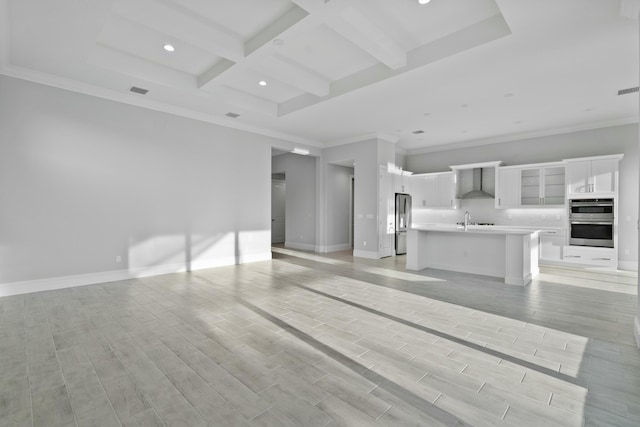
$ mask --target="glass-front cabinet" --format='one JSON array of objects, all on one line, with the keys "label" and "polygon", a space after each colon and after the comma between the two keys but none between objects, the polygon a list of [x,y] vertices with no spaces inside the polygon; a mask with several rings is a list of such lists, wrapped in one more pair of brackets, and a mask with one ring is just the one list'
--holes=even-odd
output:
[{"label": "glass-front cabinet", "polygon": [[561,206],[565,205],[565,191],[566,187],[565,182],[565,165],[553,165],[522,168],[520,171],[520,206],[524,207],[545,206]]}]

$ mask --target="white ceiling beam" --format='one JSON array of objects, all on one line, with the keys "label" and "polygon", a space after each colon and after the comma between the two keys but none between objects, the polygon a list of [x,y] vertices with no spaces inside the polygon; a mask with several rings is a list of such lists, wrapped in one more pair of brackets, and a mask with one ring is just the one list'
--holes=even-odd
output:
[{"label": "white ceiling beam", "polygon": [[260,72],[289,85],[318,96],[325,96],[329,94],[330,88],[330,82],[320,77],[299,65],[279,55],[274,55],[263,59],[260,63]]},{"label": "white ceiling beam", "polygon": [[10,44],[11,30],[9,16],[9,7],[8,0],[0,0],[0,67],[10,64]]},{"label": "white ceiling beam", "polygon": [[406,66],[407,62],[407,52],[403,49],[384,31],[378,26],[373,23],[354,7],[347,7],[341,11],[339,15],[332,16],[326,21],[327,25],[339,34],[393,70]]},{"label": "white ceiling beam", "polygon": [[307,11],[295,5],[285,13],[260,32],[245,43],[245,54],[248,56],[284,33],[296,25],[309,15]]},{"label": "white ceiling beam", "polygon": [[118,0],[114,5],[114,10],[119,14],[131,20],[167,35],[190,44],[210,53],[227,59],[236,62],[245,57],[243,41],[233,36],[223,29],[195,14],[189,10],[178,5],[160,0]]},{"label": "white ceiling beam", "polygon": [[[393,70],[407,66],[407,51],[401,47],[399,43],[380,26],[370,19],[360,9],[364,6],[351,0],[335,0],[327,3],[316,0],[292,0],[306,10],[313,16],[320,19],[326,25],[346,39]],[[374,4],[365,4],[364,7],[374,7]]]},{"label": "white ceiling beam", "polygon": [[98,43],[90,55],[88,60],[92,64],[123,74],[135,77],[142,80],[152,82],[164,86],[185,91],[196,91],[196,80],[193,76],[140,58]]},{"label": "white ceiling beam", "polygon": [[635,20],[639,20],[640,10],[640,0],[621,0],[620,7],[620,16],[625,17]]},{"label": "white ceiling beam", "polygon": [[[245,46],[246,56],[237,62],[237,67],[247,69],[262,69],[262,61],[269,62],[269,57],[277,55],[278,47],[272,43],[273,39],[278,38],[291,39],[322,23],[309,14],[297,6],[295,6],[287,12],[268,27],[248,42]],[[301,89],[309,88],[315,93],[323,93],[325,89],[323,80],[306,69],[298,67],[299,77],[291,76],[290,81],[285,81],[281,76],[275,75],[274,78]],[[198,77],[198,84],[201,89],[209,91],[217,85],[225,85],[232,76],[231,67],[220,67],[216,65]],[[291,63],[287,65],[287,73],[293,73],[290,69],[296,65]],[[273,69],[268,75],[274,75]],[[290,83],[296,81],[295,85]]]},{"label": "white ceiling beam", "polygon": [[215,79],[219,77],[236,64],[236,63],[223,58],[223,59],[197,77],[198,88],[202,88],[211,83]]}]

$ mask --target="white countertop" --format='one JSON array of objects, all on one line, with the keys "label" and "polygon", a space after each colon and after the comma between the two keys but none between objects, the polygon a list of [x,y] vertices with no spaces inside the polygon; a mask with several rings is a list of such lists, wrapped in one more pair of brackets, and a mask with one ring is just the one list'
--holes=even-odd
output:
[{"label": "white countertop", "polygon": [[465,232],[463,225],[449,224],[422,224],[411,227],[411,229],[421,231],[434,231],[460,233],[489,234],[507,234],[524,235],[539,232],[552,231],[556,232],[565,230],[563,228],[551,227],[498,226],[474,225],[469,225]]}]

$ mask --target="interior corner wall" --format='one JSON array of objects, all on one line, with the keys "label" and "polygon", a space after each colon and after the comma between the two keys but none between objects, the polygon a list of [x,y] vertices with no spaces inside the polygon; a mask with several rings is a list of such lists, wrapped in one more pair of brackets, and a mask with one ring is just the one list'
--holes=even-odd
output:
[{"label": "interior corner wall", "polygon": [[331,227],[327,229],[327,241],[326,239],[327,252],[338,250],[345,250],[350,248],[350,212],[351,178],[354,174],[354,169],[342,166],[334,165],[329,164],[327,170],[327,182],[326,186],[327,196],[327,211],[328,223]]},{"label": "interior corner wall", "polygon": [[0,227],[0,295],[47,288],[47,280],[62,278],[50,286],[63,287],[71,283],[82,284],[266,259],[270,259],[270,204],[271,150],[274,140],[263,136],[123,104],[8,77],[0,76]]},{"label": "interior corner wall", "polygon": [[638,189],[639,177],[638,171],[639,157],[638,136],[639,128],[638,123],[620,126],[610,127],[486,145],[411,155],[407,156],[407,170],[417,173],[448,171],[450,165],[456,165],[501,160],[507,165],[514,165],[558,161],[563,159],[615,154],[625,154],[619,164],[619,247],[618,258],[620,263],[637,266],[638,258],[638,232],[637,228],[639,199]]},{"label": "interior corner wall", "polygon": [[315,157],[293,154],[284,154],[272,157],[272,173],[285,173],[286,191],[285,230],[285,247],[306,250],[315,250],[316,242],[316,234],[315,230],[316,220],[316,197],[315,193],[316,183],[316,161]]}]

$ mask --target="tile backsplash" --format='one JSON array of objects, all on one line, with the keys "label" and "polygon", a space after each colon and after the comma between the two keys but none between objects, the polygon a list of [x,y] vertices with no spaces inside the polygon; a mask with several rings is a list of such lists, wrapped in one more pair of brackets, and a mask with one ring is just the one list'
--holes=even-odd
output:
[{"label": "tile backsplash", "polygon": [[495,209],[495,199],[467,199],[459,201],[459,209],[432,209],[417,207],[412,208],[412,224],[416,225],[432,223],[445,223],[452,224],[463,221],[465,211],[469,211],[471,218],[471,222],[489,222],[498,225],[527,226],[566,227],[567,208],[507,209]]}]

